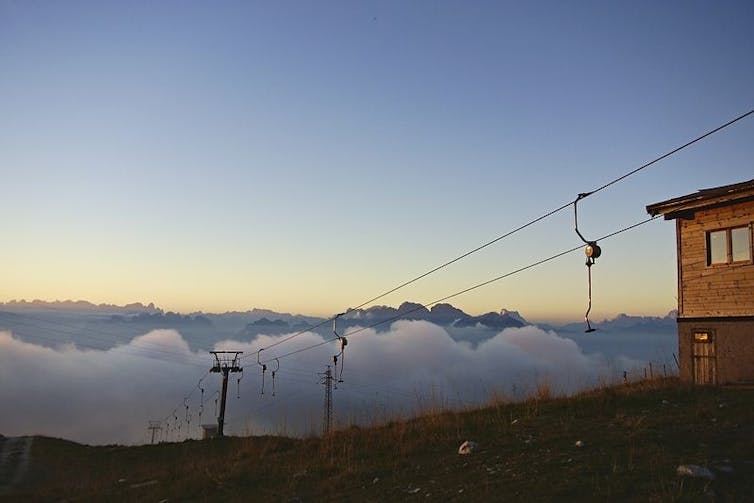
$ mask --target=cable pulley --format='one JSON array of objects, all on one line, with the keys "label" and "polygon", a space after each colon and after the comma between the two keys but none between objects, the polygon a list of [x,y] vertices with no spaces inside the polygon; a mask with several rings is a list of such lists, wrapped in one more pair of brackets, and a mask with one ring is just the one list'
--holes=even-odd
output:
[{"label": "cable pulley", "polygon": [[585,249],[586,260],[585,264],[588,272],[588,306],[584,316],[585,322],[587,327],[584,333],[589,333],[597,330],[591,326],[589,319],[589,315],[592,305],[592,291],[591,268],[595,263],[595,260],[601,256],[601,249],[597,242],[588,240],[580,233],[578,226],[578,218],[577,205],[580,200],[592,194],[592,192],[580,193],[573,204],[574,208],[574,212],[575,230],[580,239],[586,244]]}]

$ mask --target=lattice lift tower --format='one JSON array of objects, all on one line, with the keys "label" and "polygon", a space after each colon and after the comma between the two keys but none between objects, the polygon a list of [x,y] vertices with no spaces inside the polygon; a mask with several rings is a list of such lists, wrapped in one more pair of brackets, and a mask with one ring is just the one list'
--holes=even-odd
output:
[{"label": "lattice lift tower", "polygon": [[325,435],[329,434],[332,428],[333,409],[332,400],[332,395],[333,383],[334,377],[330,365],[328,365],[324,373],[319,373],[322,377],[321,384],[323,384],[325,389],[324,406],[323,429],[323,434]]},{"label": "lattice lift tower", "polygon": [[218,418],[218,431],[217,435],[220,437],[224,436],[224,425],[228,377],[229,373],[243,372],[243,368],[239,364],[239,355],[244,353],[241,351],[211,351],[215,358],[215,363],[209,372],[222,373],[222,388],[220,412]]},{"label": "lattice lift tower", "polygon": [[148,429],[150,430],[151,434],[151,444],[154,444],[155,438],[156,433],[157,433],[161,432],[162,428],[162,421],[149,421],[149,425]]}]

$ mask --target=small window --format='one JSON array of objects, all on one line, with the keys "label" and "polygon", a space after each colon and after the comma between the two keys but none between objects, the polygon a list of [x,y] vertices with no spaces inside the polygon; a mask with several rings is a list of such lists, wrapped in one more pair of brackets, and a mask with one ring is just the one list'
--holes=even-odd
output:
[{"label": "small window", "polygon": [[732,260],[733,262],[744,261],[750,261],[752,257],[751,242],[751,235],[749,227],[743,227],[731,229],[731,240]]},{"label": "small window", "polygon": [[752,263],[752,251],[751,228],[750,226],[708,231],[706,235],[707,253],[707,266],[735,263]]},{"label": "small window", "polygon": [[712,341],[712,338],[710,333],[705,331],[703,332],[695,332],[694,335],[694,341],[696,342],[700,342],[707,343]]},{"label": "small window", "polygon": [[727,231],[723,230],[710,232],[709,231],[707,239],[708,259],[707,258],[708,265],[717,264],[722,264],[727,263]]}]

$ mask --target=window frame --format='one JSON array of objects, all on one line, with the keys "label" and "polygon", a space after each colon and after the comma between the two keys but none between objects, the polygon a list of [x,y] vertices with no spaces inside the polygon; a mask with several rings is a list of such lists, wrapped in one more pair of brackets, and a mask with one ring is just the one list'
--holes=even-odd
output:
[{"label": "window frame", "polygon": [[[754,263],[754,240],[752,234],[752,223],[741,225],[737,225],[729,227],[712,229],[705,231],[705,244],[706,266],[711,268],[718,267],[723,267],[733,265],[750,265]],[[737,229],[746,229],[748,233],[749,258],[742,260],[733,261],[732,231]],[[717,232],[725,232],[725,248],[726,260],[723,262],[712,262],[711,235]]]},{"label": "window frame", "polygon": [[[745,263],[752,263],[752,258],[754,258],[754,252],[752,240],[752,227],[750,223],[749,225],[732,227],[727,231],[729,242],[729,255],[730,263],[734,264]],[[749,257],[745,259],[737,261],[733,259],[733,242],[732,237],[733,231],[739,229],[746,229],[748,232],[748,245]]]},{"label": "window frame", "polygon": [[709,344],[714,343],[714,339],[715,339],[713,331],[708,329],[700,329],[692,331],[693,335],[692,342],[697,343]]}]

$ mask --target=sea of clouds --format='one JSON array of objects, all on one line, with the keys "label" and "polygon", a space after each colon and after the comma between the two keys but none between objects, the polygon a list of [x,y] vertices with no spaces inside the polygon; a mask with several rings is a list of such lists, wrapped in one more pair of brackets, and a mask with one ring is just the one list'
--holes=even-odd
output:
[{"label": "sea of clouds", "polygon": [[[176,330],[155,330],[107,350],[86,349],[70,344],[52,348],[23,341],[6,332],[0,332],[0,433],[9,436],[43,434],[90,444],[133,444],[150,442],[149,421],[160,420],[162,429],[156,432],[156,439],[173,441],[201,437],[201,425],[215,422],[221,377],[208,371],[213,361],[206,351],[193,351]],[[443,407],[461,408],[482,404],[493,398],[522,399],[543,386],[560,395],[620,381],[625,370],[636,375],[652,356],[645,359],[597,352],[585,353],[574,340],[534,326],[507,329],[475,345],[451,338],[446,329],[425,321],[395,321],[387,332],[366,329],[351,337],[338,363],[343,380],[333,392],[336,425],[372,424]],[[340,349],[335,341],[289,356],[285,354],[324,342],[323,336],[308,332],[260,353],[268,365],[262,389],[262,368],[257,363],[257,351],[283,340],[288,335],[260,336],[250,342],[227,340],[216,343],[214,349],[242,351],[243,372],[230,375],[226,420],[226,435],[271,434],[304,435],[321,432],[323,418],[323,388],[321,374]],[[271,373],[279,364],[273,386]]]}]

